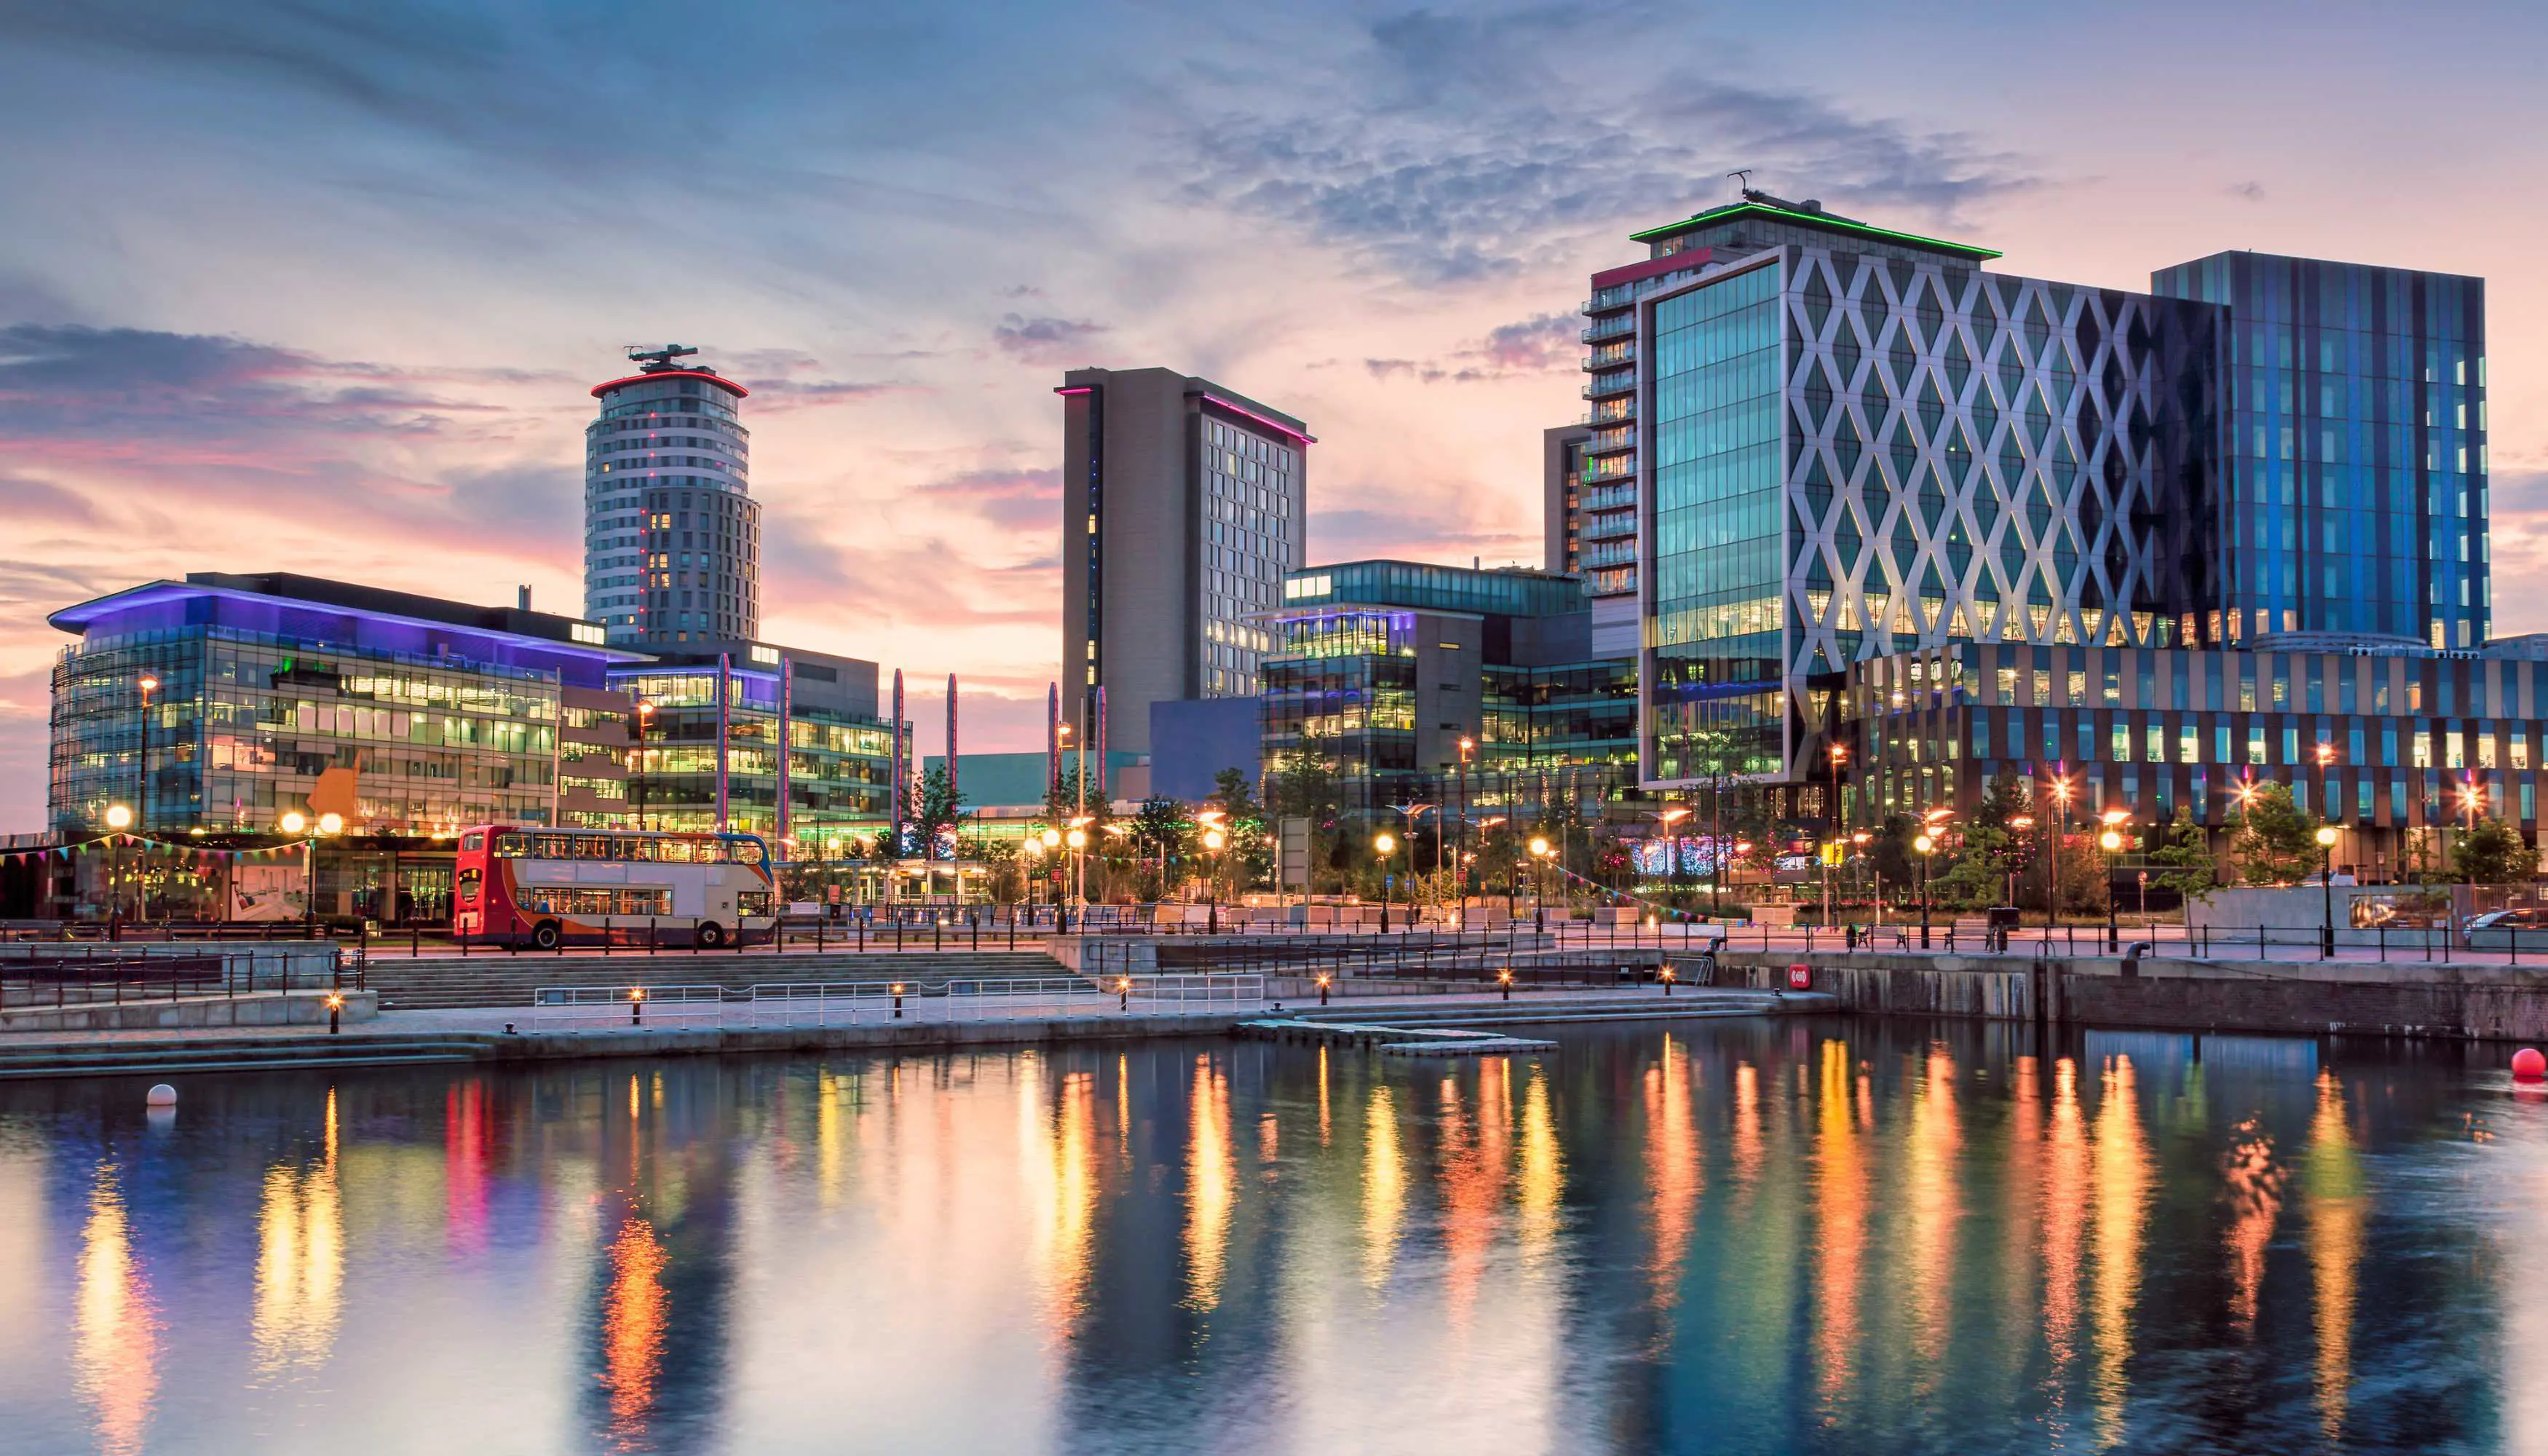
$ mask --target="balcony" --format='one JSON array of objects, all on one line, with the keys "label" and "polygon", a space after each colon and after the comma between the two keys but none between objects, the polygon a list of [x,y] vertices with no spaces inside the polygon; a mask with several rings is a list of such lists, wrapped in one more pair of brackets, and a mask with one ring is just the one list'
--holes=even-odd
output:
[{"label": "balcony", "polygon": [[1634,455],[1615,455],[1587,460],[1580,470],[1579,479],[1584,486],[1591,486],[1601,482],[1630,479],[1636,474],[1636,461]]},{"label": "balcony", "polygon": [[1589,345],[1632,335],[1635,330],[1636,319],[1634,314],[1623,314],[1615,317],[1598,320],[1581,332],[1581,341]]},{"label": "balcony", "polygon": [[1635,541],[1631,538],[1623,541],[1607,542],[1590,547],[1583,554],[1583,564],[1587,569],[1595,570],[1606,568],[1632,567],[1636,560]]},{"label": "balcony", "polygon": [[1629,338],[1601,345],[1584,360],[1582,367],[1586,372],[1597,371],[1633,362],[1635,355],[1635,339]]},{"label": "balcony", "polygon": [[1608,486],[1586,493],[1580,503],[1580,509],[1586,513],[1632,508],[1637,502],[1636,491],[1632,483]]}]

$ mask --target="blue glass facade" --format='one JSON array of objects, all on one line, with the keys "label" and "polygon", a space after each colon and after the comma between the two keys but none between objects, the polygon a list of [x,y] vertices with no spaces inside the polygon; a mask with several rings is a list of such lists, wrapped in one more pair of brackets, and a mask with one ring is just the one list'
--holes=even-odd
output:
[{"label": "blue glass facade", "polygon": [[1731,733],[1750,773],[1774,772],[1784,759],[1781,605],[1784,558],[1780,430],[1784,344],[1781,298],[1784,261],[1774,256],[1766,264],[1721,275],[1660,300],[1651,309],[1651,360],[1648,514],[1642,534],[1651,545],[1646,679],[1652,685],[1653,758],[1663,777],[1684,776],[1684,750],[1696,733]]},{"label": "blue glass facade", "polygon": [[2234,251],[2163,269],[2153,275],[2153,293],[2223,306],[2227,311],[2220,396],[2220,478],[2200,528],[2211,538],[2215,577],[2203,608],[2205,640],[2235,643],[2278,631],[2344,631],[2415,638],[2434,648],[2467,649],[2487,640],[2491,601],[2485,542],[2488,474],[2483,279]]}]

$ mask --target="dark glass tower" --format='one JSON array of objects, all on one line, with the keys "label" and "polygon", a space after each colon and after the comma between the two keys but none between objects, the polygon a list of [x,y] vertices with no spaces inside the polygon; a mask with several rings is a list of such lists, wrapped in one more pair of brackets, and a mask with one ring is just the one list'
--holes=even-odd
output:
[{"label": "dark glass tower", "polygon": [[2153,293],[2221,305],[2228,311],[2220,392],[2220,476],[2200,529],[2214,537],[2217,568],[2201,632],[2208,641],[2237,643],[2274,633],[2335,632],[2412,637],[2435,649],[2483,646],[2490,630],[2490,583],[2484,549],[2487,480],[2483,279],[2245,252],[2226,252],[2155,272]]}]

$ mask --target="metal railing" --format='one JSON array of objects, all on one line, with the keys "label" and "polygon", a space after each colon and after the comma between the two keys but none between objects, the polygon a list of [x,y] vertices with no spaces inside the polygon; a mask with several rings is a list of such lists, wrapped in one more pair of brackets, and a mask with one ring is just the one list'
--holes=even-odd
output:
[{"label": "metal railing", "polygon": [[0,1008],[109,1004],[214,996],[227,997],[300,989],[365,989],[361,968],[332,954],[322,960],[310,956],[242,950],[212,950],[199,955],[139,955],[102,947],[81,947],[48,954],[0,957]]},{"label": "metal railing", "polygon": [[623,987],[541,987],[534,990],[528,1019],[543,1029],[672,1026],[770,1029],[868,1026],[905,1022],[950,1023],[1075,1017],[1156,1017],[1253,1009],[1267,999],[1262,975],[1198,973],[1120,977],[1102,984],[1082,976],[886,981],[765,982],[739,987],[705,984]]}]

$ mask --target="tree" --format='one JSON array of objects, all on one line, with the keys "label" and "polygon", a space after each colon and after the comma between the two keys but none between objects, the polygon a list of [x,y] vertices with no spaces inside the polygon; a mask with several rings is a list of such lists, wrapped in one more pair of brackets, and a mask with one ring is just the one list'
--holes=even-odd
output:
[{"label": "tree", "polygon": [[2504,885],[2529,882],[2538,876],[2539,852],[2512,828],[2493,819],[2481,819],[2460,839],[2456,859],[2460,877],[2469,884]]},{"label": "tree", "polygon": [[2163,866],[2153,877],[2153,882],[2190,901],[2208,894],[2219,882],[2217,866],[2206,830],[2194,823],[2189,808],[2180,805],[2170,823],[2153,832],[2153,843],[2146,857],[2153,865]]},{"label": "tree", "polygon": [[1194,825],[1181,801],[1171,797],[1154,795],[1143,800],[1131,822],[1129,835],[1140,876],[1139,893],[1143,899],[1163,898],[1176,879],[1178,866],[1194,837]]},{"label": "tree", "polygon": [[2241,884],[2295,884],[2318,871],[2322,854],[2314,837],[2320,821],[2297,808],[2288,787],[2271,782],[2250,793],[2233,819],[2232,856]]},{"label": "tree", "polygon": [[1278,756],[1268,776],[1269,807],[1274,818],[1304,818],[1310,822],[1309,861],[1313,866],[1327,865],[1340,880],[1354,859],[1341,828],[1341,793],[1331,761],[1320,735],[1305,734],[1300,746]]},{"label": "tree", "polygon": [[1220,869],[1233,890],[1241,890],[1271,876],[1273,868],[1272,849],[1267,842],[1271,831],[1265,807],[1257,799],[1247,774],[1234,768],[1226,768],[1215,774],[1216,789],[1209,802],[1222,813],[1227,843]]},{"label": "tree", "polygon": [[924,859],[938,858],[941,837],[960,827],[966,818],[962,811],[964,798],[947,765],[943,764],[928,769],[912,793],[907,819],[917,853]]}]

